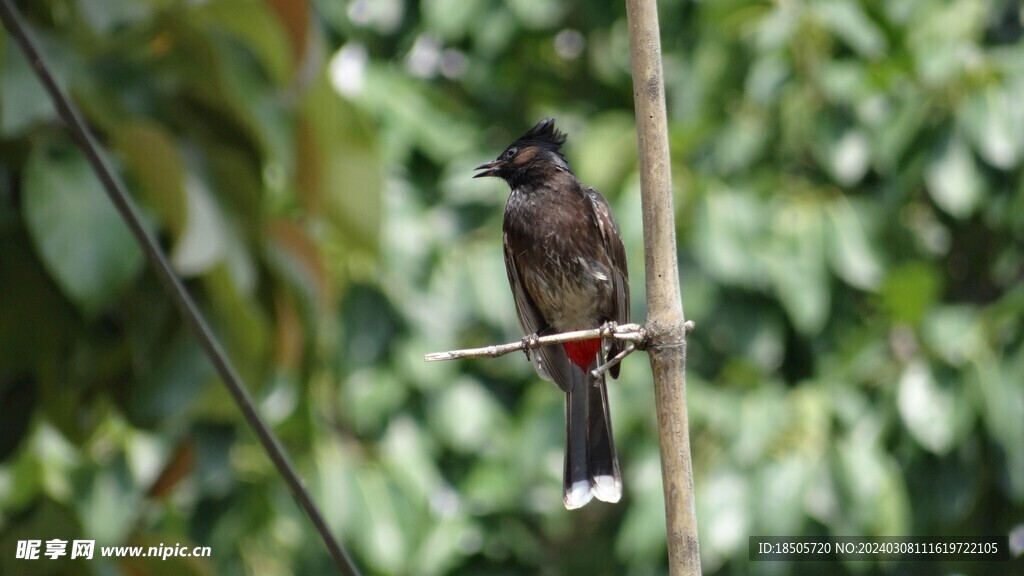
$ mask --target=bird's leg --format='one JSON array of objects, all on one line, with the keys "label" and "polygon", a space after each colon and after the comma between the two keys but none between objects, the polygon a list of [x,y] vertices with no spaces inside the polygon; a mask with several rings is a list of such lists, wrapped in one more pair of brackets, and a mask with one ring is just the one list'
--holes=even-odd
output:
[{"label": "bird's leg", "polygon": [[614,334],[618,326],[617,322],[613,321],[607,321],[601,326],[602,350],[602,357],[606,355],[611,348],[614,337]]},{"label": "bird's leg", "polygon": [[631,353],[636,350],[635,344],[631,342],[626,347],[613,357],[606,362],[598,366],[590,373],[595,380],[595,385],[598,385],[598,382],[603,373],[620,362]]},{"label": "bird's leg", "polygon": [[[614,341],[614,334],[618,326],[617,322],[613,321],[607,321],[601,327],[602,350],[601,359],[605,359],[610,351]],[[628,353],[632,352],[632,344],[627,349],[622,351],[614,357],[597,366],[591,373],[595,381],[595,386],[599,384],[599,380],[601,375],[610,368],[619,363]]]}]

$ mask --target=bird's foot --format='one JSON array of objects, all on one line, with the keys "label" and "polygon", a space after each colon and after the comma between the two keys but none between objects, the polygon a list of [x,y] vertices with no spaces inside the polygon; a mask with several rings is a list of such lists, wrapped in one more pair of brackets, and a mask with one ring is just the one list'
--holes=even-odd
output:
[{"label": "bird's foot", "polygon": [[522,344],[524,353],[530,358],[530,351],[538,346],[539,338],[538,333],[534,332],[529,334],[522,337]]},{"label": "bird's foot", "polygon": [[618,327],[618,323],[614,321],[607,321],[600,327],[601,333],[601,338],[606,340],[614,338],[614,334]]}]

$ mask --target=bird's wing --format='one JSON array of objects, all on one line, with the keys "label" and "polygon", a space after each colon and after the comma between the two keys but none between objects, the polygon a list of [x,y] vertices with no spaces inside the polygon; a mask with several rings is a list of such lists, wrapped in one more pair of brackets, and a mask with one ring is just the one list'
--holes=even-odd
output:
[{"label": "bird's wing", "polygon": [[588,186],[587,193],[603,243],[604,253],[608,255],[610,266],[612,270],[614,311],[611,318],[620,324],[629,322],[629,291],[626,255],[620,232],[606,199],[594,188]]},{"label": "bird's wing", "polygon": [[[630,318],[629,291],[627,263],[624,247],[619,229],[606,200],[595,188],[588,187],[586,191],[592,210],[593,215],[601,236],[604,252],[609,260],[613,285],[612,306],[610,313],[610,319],[620,324],[628,323]],[[624,347],[620,341],[613,341],[608,351],[609,357],[616,354]],[[617,378],[621,364],[610,367],[609,371],[612,376]]]},{"label": "bird's wing", "polygon": [[[519,321],[525,335],[535,334],[544,335],[550,332],[550,328],[525,290],[517,265],[516,260],[508,241],[507,234],[503,234],[503,251],[508,278],[514,297]],[[571,366],[562,346],[548,345],[528,351],[528,355],[539,375],[544,379],[555,382],[562,390],[568,392],[572,385]]]}]

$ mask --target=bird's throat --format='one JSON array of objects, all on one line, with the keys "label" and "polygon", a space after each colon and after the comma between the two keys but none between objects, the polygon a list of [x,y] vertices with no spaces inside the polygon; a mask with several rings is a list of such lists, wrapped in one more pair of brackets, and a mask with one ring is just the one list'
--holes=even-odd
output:
[{"label": "bird's throat", "polygon": [[590,340],[568,342],[563,345],[567,355],[571,362],[578,366],[585,372],[597,356],[601,346],[601,339],[592,339]]}]

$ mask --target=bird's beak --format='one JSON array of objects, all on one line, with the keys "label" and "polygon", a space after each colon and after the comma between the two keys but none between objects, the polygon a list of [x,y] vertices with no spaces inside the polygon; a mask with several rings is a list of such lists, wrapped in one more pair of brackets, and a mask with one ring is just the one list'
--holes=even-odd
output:
[{"label": "bird's beak", "polygon": [[497,176],[499,171],[505,162],[501,160],[495,160],[490,162],[479,165],[473,170],[483,170],[472,177],[474,178]]}]

